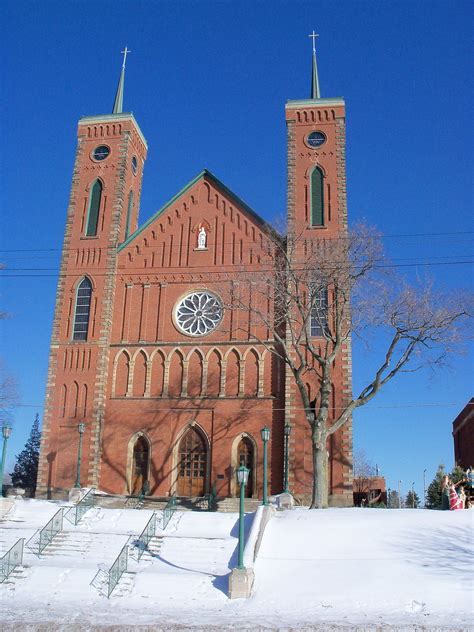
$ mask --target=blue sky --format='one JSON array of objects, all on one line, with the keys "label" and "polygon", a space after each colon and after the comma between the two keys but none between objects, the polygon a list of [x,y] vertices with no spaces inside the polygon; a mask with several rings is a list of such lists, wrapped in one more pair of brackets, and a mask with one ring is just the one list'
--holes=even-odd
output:
[{"label": "blue sky", "polygon": [[[74,157],[76,127],[79,116],[110,113],[121,64],[120,52],[126,44],[132,51],[127,63],[124,111],[133,111],[149,144],[139,221],[143,222],[203,168],[207,167],[268,221],[285,214],[286,191],[285,101],[310,96],[311,30],[319,32],[318,59],[321,90],[323,97],[344,96],[347,104],[347,169],[350,222],[364,218],[383,232],[388,253],[408,276],[429,274],[440,286],[472,288],[472,121],[472,52],[471,41],[472,5],[467,2],[206,2],[3,1],[0,32],[2,49],[0,191],[2,236],[0,258],[8,268],[1,273],[0,306],[12,316],[0,323],[2,354],[8,371],[17,377],[22,403],[14,412],[15,427],[9,446],[8,467],[26,442],[35,413],[42,412],[57,274]],[[419,373],[394,380],[370,406],[357,412],[354,422],[355,448],[363,448],[371,461],[377,463],[392,488],[402,479],[406,489],[413,481],[421,493],[424,468],[430,481],[439,462],[453,466],[452,421],[472,395],[473,353],[452,359],[451,369],[437,375]],[[381,349],[368,354],[355,344],[354,391],[361,387]]]}]

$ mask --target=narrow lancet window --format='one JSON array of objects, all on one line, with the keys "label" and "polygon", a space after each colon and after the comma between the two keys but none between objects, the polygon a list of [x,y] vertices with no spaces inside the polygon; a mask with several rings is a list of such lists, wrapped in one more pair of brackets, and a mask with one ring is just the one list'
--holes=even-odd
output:
[{"label": "narrow lancet window", "polygon": [[317,167],[312,171],[311,178],[311,226],[324,226],[324,202],[323,179],[322,170]]},{"label": "narrow lancet window", "polygon": [[76,299],[74,323],[73,336],[73,341],[86,341],[88,336],[89,321],[92,291],[92,285],[90,280],[86,277],[85,277],[78,286]]},{"label": "narrow lancet window", "polygon": [[314,287],[312,291],[311,300],[310,329],[310,335],[313,337],[321,337],[327,332],[328,318],[328,292],[327,288],[318,288]]},{"label": "narrow lancet window", "polygon": [[133,191],[130,191],[129,196],[128,203],[128,207],[126,220],[125,235],[125,239],[127,239],[129,234],[131,217],[133,206]]},{"label": "narrow lancet window", "polygon": [[90,194],[88,214],[87,220],[86,235],[87,237],[96,236],[97,232],[102,192],[102,185],[100,180],[96,180],[93,185]]}]

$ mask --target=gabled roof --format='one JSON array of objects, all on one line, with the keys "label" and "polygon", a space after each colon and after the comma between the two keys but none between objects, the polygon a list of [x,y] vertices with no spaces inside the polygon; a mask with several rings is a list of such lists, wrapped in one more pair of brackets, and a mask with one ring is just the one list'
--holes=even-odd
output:
[{"label": "gabled roof", "polygon": [[274,232],[274,230],[267,222],[209,171],[206,168],[193,179],[189,182],[172,198],[141,226],[122,243],[118,248],[119,251],[126,247],[144,230],[149,226],[169,208],[188,190],[196,184],[200,180],[206,179],[212,183],[218,188],[237,205],[254,218],[262,227],[262,229],[269,228]]}]

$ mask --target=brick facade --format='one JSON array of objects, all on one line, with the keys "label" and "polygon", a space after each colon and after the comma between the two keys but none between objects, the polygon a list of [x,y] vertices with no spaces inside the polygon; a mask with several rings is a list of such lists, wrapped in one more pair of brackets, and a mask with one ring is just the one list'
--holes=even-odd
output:
[{"label": "brick facade", "polygon": [[[286,420],[293,424],[289,453],[289,489],[302,496],[311,492],[311,441],[296,387],[280,361],[255,339],[272,344],[272,329],[251,322],[248,313],[224,309],[221,324],[209,334],[197,338],[184,334],[176,323],[176,306],[189,292],[208,291],[217,296],[232,295],[242,269],[261,266],[265,228],[262,220],[208,171],[202,172],[145,224],[138,228],[140,189],[148,145],[131,113],[81,118],[59,279],[51,345],[37,493],[44,496],[62,496],[75,483],[79,421],[85,421],[81,483],[110,493],[129,494],[136,490],[138,471],[148,481],[151,495],[164,496],[182,492],[186,473],[181,464],[183,447],[191,434],[200,446],[202,457],[189,465],[203,481],[199,493],[207,493],[215,483],[219,496],[236,495],[235,470],[244,447],[252,469],[249,495],[261,496],[263,451],[260,430],[265,424],[270,428],[269,481],[272,494],[283,490],[283,427]],[[287,103],[288,147],[288,213],[290,234],[302,230],[308,240],[337,237],[347,230],[345,169],[344,104],[341,98]],[[348,424],[330,440],[330,504],[345,505],[352,503],[352,431]],[[324,227],[308,228],[308,173],[316,163],[323,171],[328,214]],[[77,287],[86,276],[93,283],[87,341],[73,341]],[[351,351],[348,345],[334,375],[334,407],[341,407],[351,393]],[[91,186],[99,178],[103,186],[96,236],[85,236]],[[322,130],[328,139],[321,150],[310,149],[304,142],[310,130]],[[103,161],[93,160],[93,149],[103,144],[110,148],[110,155]],[[201,228],[206,234],[206,244],[198,245]],[[249,288],[248,301],[257,301]]]},{"label": "brick facade", "polygon": [[474,466],[474,398],[471,398],[470,400],[456,418],[453,423],[453,434],[454,446],[455,464],[465,469]]}]

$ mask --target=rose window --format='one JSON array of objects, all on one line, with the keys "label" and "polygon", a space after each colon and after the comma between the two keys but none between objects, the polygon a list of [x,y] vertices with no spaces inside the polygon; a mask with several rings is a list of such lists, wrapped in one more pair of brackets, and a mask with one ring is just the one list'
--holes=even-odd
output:
[{"label": "rose window", "polygon": [[176,323],[181,330],[188,335],[199,336],[207,334],[214,330],[221,321],[223,314],[222,306],[218,298],[209,292],[203,291],[199,291],[188,295],[180,301],[176,309],[175,316]]}]

